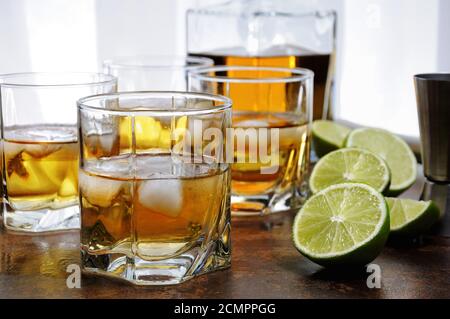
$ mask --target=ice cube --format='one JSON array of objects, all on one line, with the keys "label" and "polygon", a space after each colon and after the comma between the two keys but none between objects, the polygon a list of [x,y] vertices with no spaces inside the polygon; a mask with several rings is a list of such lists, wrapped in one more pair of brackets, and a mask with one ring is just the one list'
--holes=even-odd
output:
[{"label": "ice cube", "polygon": [[115,143],[118,143],[118,138],[112,132],[111,134],[93,135],[87,135],[83,137],[84,147],[92,154],[97,157],[99,157],[107,155],[111,155],[114,147]]},{"label": "ice cube", "polygon": [[182,211],[183,191],[181,180],[173,179],[167,179],[163,180],[150,180],[141,183],[138,189],[139,202],[145,207],[150,209],[158,213],[174,218],[180,215]]},{"label": "ice cube", "polygon": [[183,185],[184,197],[191,199],[183,204],[185,209],[192,214],[190,220],[195,223],[202,225],[208,224],[215,221],[215,218],[211,218],[211,214],[217,214],[220,210],[222,203],[224,191],[227,187],[224,179],[224,175],[211,175],[207,176],[203,176],[200,178],[192,178],[183,180]]},{"label": "ice cube", "polygon": [[68,178],[65,178],[63,182],[62,182],[58,192],[59,195],[65,197],[69,196],[73,196],[77,194],[77,189],[76,180],[70,176],[66,177]]},{"label": "ice cube", "polygon": [[61,182],[60,180],[56,180],[55,173],[57,176],[58,170],[54,168],[59,163],[55,163],[43,161],[27,161],[23,160],[22,156],[16,156],[16,157],[9,159],[6,165],[8,178],[7,181],[7,191],[10,196],[49,195],[57,192]]},{"label": "ice cube", "polygon": [[79,173],[79,186],[82,197],[83,197],[93,205],[106,208],[112,206],[112,201],[116,198],[124,186],[125,182],[98,177],[89,175],[81,171]]},{"label": "ice cube", "polygon": [[115,135],[111,133],[112,134],[108,134],[100,135],[98,136],[99,142],[99,143],[104,151],[109,154],[112,152],[113,147],[116,140],[116,136]]},{"label": "ice cube", "polygon": [[32,156],[34,158],[43,158],[61,149],[61,145],[53,144],[28,144],[25,149],[25,152]]},{"label": "ice cube", "polygon": [[[23,147],[19,148],[20,147],[8,147],[8,149],[5,148],[5,154],[6,170],[9,177],[10,177],[14,174],[13,173],[17,174],[17,176],[25,178],[29,176],[29,174],[23,164],[22,151],[23,153]],[[14,145],[9,145],[12,146],[16,146]]]}]

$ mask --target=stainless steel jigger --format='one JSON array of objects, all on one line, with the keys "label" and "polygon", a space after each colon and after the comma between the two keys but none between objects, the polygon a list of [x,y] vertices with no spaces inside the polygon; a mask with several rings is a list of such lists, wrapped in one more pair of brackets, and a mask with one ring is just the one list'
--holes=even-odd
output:
[{"label": "stainless steel jigger", "polygon": [[447,213],[448,218],[450,214],[450,74],[421,74],[415,76],[415,82],[418,112],[420,128],[422,149],[422,158],[424,169],[424,173],[427,178],[422,196],[423,200],[433,200],[440,208],[442,218]]}]

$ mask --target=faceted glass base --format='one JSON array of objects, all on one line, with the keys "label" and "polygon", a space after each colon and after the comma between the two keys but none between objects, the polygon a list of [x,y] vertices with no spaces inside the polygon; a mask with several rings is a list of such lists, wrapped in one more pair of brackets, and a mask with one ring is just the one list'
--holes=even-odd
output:
[{"label": "faceted glass base", "polygon": [[8,230],[20,232],[38,233],[78,229],[80,228],[80,219],[79,206],[77,205],[55,210],[50,209],[46,209],[31,211],[25,211],[11,210],[11,208],[6,205],[4,209],[3,223]]},{"label": "faceted glass base", "polygon": [[300,208],[304,203],[308,196],[308,188],[305,182],[301,187],[297,188],[297,187],[281,194],[272,192],[267,194],[257,195],[243,195],[231,194],[231,208],[233,216],[261,216],[284,212]]},{"label": "faceted glass base", "polygon": [[81,249],[82,256],[83,272],[86,274],[93,274],[106,276],[127,281],[137,285],[168,285],[179,284],[196,276],[208,273],[209,272],[228,268],[231,264],[231,251],[229,234],[212,242],[206,247],[202,247],[199,240],[198,245],[179,255],[167,259],[151,261],[145,260],[137,256],[128,256],[120,251],[101,254],[91,254],[85,249]]}]

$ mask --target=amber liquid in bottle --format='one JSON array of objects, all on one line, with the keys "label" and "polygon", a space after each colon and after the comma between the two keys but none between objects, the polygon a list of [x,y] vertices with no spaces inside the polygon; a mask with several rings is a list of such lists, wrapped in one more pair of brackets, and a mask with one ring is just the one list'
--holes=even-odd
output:
[{"label": "amber liquid in bottle", "polygon": [[[330,105],[330,95],[334,70],[334,54],[330,53],[326,54],[318,53],[299,48],[292,48],[282,49],[274,48],[266,51],[264,54],[256,56],[247,56],[240,54],[242,50],[230,48],[229,49],[217,50],[211,52],[191,53],[191,56],[207,57],[213,60],[215,65],[236,66],[264,66],[290,68],[304,68],[312,70],[315,74],[314,81],[314,105],[313,114],[314,120],[325,118],[331,114]],[[272,104],[282,106],[282,102],[272,101]],[[243,96],[246,93],[242,92]]]}]

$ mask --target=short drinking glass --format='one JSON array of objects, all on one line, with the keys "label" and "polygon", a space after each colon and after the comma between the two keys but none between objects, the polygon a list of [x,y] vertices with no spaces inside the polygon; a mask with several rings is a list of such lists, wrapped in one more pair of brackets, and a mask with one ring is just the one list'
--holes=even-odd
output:
[{"label": "short drinking glass", "polygon": [[82,263],[84,272],[110,276],[125,280],[138,285],[158,285],[179,283],[198,275],[228,267],[230,263],[230,181],[228,164],[223,161],[226,130],[231,126],[231,101],[227,98],[204,94],[167,92],[129,92],[89,97],[79,100],[79,109],[81,149],[80,188],[82,229],[81,234]]},{"label": "short drinking glass", "polygon": [[235,215],[252,215],[267,214],[291,210],[300,207],[307,196],[307,179],[310,155],[310,126],[312,119],[313,85],[313,72],[306,69],[296,69],[265,67],[218,66],[190,71],[189,76],[189,87],[191,91],[225,95],[233,100],[233,145],[234,155],[229,159],[232,163],[232,210]]},{"label": "short drinking glass", "polygon": [[79,148],[77,140],[77,112],[76,101],[81,97],[95,94],[116,92],[116,79],[109,75],[90,73],[23,73],[23,74],[0,75],[1,117],[2,124],[3,164],[2,174],[3,179],[4,215],[3,221],[6,228],[13,231],[30,232],[44,232],[80,228],[78,200],[78,160]]}]

